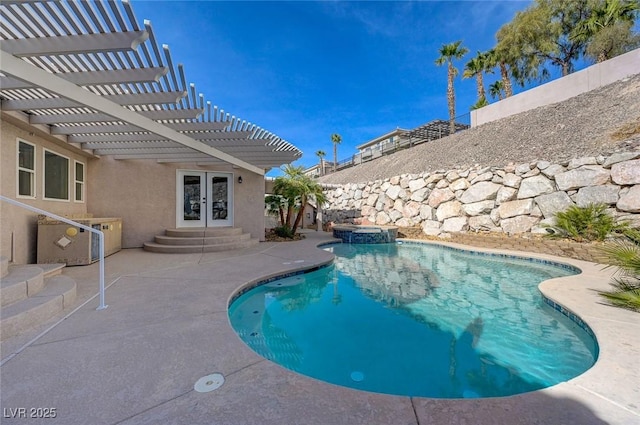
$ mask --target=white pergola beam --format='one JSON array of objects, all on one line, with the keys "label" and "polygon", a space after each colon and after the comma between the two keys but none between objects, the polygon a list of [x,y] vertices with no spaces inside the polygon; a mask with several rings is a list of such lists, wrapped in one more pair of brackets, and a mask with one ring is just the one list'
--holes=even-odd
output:
[{"label": "white pergola beam", "polygon": [[140,31],[132,31],[108,33],[86,34],[17,39],[8,39],[2,41],[2,50],[16,57],[27,56],[45,56],[71,54],[80,54],[106,52],[134,50],[142,43],[148,39],[148,33],[145,29]]},{"label": "white pergola beam", "polygon": [[[160,78],[168,72],[168,68],[164,67],[122,69],[99,71],[88,71],[61,73],[56,74],[61,78],[78,85],[101,85],[131,83],[158,82]],[[0,90],[33,88],[33,85],[12,77],[0,76]]]},{"label": "white pergola beam", "polygon": [[170,139],[207,155],[215,157],[263,176],[265,170],[205,144],[197,141],[164,125],[125,108],[104,97],[91,93],[84,89],[28,63],[1,49],[0,54],[0,61],[2,72],[6,75],[17,76],[21,79],[98,111],[114,117],[120,120],[142,128],[164,138]]},{"label": "white pergola beam", "polygon": [[[175,91],[173,92],[159,92],[109,95],[101,95],[100,97],[116,103],[120,105],[139,105],[162,104],[175,104],[182,98],[187,95],[187,91]],[[16,99],[2,100],[1,108],[5,110],[31,110],[58,109],[78,107],[83,107],[84,105],[64,97],[56,98],[24,99]],[[75,87],[82,90],[79,86],[73,85]],[[60,81],[62,79],[56,76]],[[53,76],[54,74],[46,73]]]},{"label": "white pergola beam", "polygon": [[128,124],[108,124],[104,125],[93,125],[71,126],[51,126],[51,134],[70,135],[92,133],[108,133],[131,132],[136,132],[145,131],[138,127]]}]

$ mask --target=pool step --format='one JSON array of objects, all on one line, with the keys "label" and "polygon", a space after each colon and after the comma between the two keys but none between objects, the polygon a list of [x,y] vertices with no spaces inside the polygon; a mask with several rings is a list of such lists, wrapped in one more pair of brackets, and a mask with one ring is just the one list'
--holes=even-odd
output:
[{"label": "pool step", "polygon": [[76,297],[76,283],[72,278],[60,274],[65,264],[45,264],[41,265],[9,266],[7,273],[0,282],[0,296],[2,307],[0,314],[0,340],[6,340],[48,320],[73,304]]},{"label": "pool step", "polygon": [[156,236],[154,242],[149,242],[144,244],[144,249],[151,252],[166,253],[193,253],[216,252],[231,250],[248,248],[257,245],[259,241],[256,239],[252,239],[250,233],[243,233],[241,228],[225,227],[219,228],[201,228],[179,229],[167,229],[164,235]]}]

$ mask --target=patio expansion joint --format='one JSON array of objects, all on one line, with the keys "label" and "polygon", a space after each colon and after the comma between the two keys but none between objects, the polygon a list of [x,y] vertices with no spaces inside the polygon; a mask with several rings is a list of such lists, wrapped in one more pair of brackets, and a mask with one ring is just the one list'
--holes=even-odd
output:
[{"label": "patio expansion joint", "polygon": [[418,416],[414,402],[414,397],[409,397],[410,402],[411,406],[415,419],[417,425],[421,425],[420,424],[419,416]]},{"label": "patio expansion joint", "polygon": [[625,406],[609,398],[604,396],[598,392],[590,389],[582,385],[578,384],[571,384],[579,389],[589,393],[605,401],[614,405],[619,408],[624,410],[640,418],[640,411],[636,411],[632,410]]},{"label": "patio expansion joint", "polygon": [[113,425],[121,424],[122,423],[131,420],[152,410],[171,402],[179,399],[195,391],[191,389],[187,391],[174,397],[161,402],[147,408],[143,410],[113,423]]}]

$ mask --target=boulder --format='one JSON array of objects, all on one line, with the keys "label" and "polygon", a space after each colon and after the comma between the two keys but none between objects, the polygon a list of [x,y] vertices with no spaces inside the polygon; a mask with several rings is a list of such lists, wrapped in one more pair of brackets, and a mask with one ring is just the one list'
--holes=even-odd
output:
[{"label": "boulder", "polygon": [[553,193],[539,196],[534,199],[545,218],[550,218],[554,217],[556,213],[565,210],[574,204],[565,191],[558,191]]},{"label": "boulder", "polygon": [[452,217],[445,220],[442,225],[441,230],[444,232],[460,232],[468,230],[468,226],[467,217]]},{"label": "boulder", "polygon": [[401,227],[411,227],[415,225],[415,221],[409,218],[403,217],[395,222],[395,225]]},{"label": "boulder", "polygon": [[484,182],[480,182],[472,186],[466,190],[460,198],[461,202],[467,204],[486,200],[490,200],[495,199],[498,191],[502,186],[491,182],[486,181]]},{"label": "boulder", "polygon": [[447,188],[441,189],[436,188],[432,190],[427,200],[428,205],[436,209],[441,203],[454,199],[455,195],[452,191]]},{"label": "boulder", "polygon": [[632,160],[616,163],[611,166],[611,175],[613,182],[614,182],[620,185],[634,185],[640,183],[640,160]]},{"label": "boulder", "polygon": [[508,187],[515,188],[519,188],[520,184],[521,184],[522,178],[512,173],[509,173],[504,175],[503,180],[503,185]]},{"label": "boulder", "polygon": [[434,220],[435,218],[435,214],[433,208],[428,205],[422,204],[420,207],[420,211],[419,215],[422,220]]},{"label": "boulder", "polygon": [[489,181],[493,179],[493,173],[488,171],[477,176],[471,181],[471,184],[474,184],[478,182],[485,181]]},{"label": "boulder", "polygon": [[498,213],[501,219],[509,218],[522,215],[527,215],[531,213],[534,207],[534,199],[525,199],[523,200],[518,200],[506,202],[501,204],[498,208]]},{"label": "boulder", "polygon": [[584,157],[580,158],[575,158],[570,160],[568,165],[567,168],[569,170],[573,169],[578,168],[584,165],[597,165],[597,159],[594,157]]},{"label": "boulder", "polygon": [[420,178],[418,179],[409,181],[408,185],[410,192],[414,192],[425,187],[426,187],[427,184],[424,179]]},{"label": "boulder", "polygon": [[632,212],[636,213],[640,212],[640,185],[634,185],[630,190],[620,197],[616,205],[619,210],[627,212]]},{"label": "boulder", "polygon": [[576,204],[581,207],[584,207],[590,204],[604,203],[607,204],[612,205],[617,203],[619,199],[619,195],[620,187],[615,185],[605,185],[601,186],[592,186],[580,188],[576,196]]},{"label": "boulder", "polygon": [[383,212],[378,212],[375,217],[375,224],[378,225],[383,225],[387,224],[391,222],[391,219],[387,213]]},{"label": "boulder", "polygon": [[374,206],[376,203],[378,199],[379,194],[370,194],[367,198],[365,204],[369,206]]},{"label": "boulder", "polygon": [[557,164],[553,164],[543,169],[541,169],[542,174],[543,174],[548,177],[553,177],[556,175],[565,171],[565,167],[561,165]]},{"label": "boulder", "polygon": [[492,219],[487,215],[481,215],[477,216],[469,217],[468,222],[469,228],[474,231],[485,230],[493,231],[499,229],[495,225]]},{"label": "boulder", "polygon": [[406,204],[405,205],[403,211],[403,216],[406,218],[411,218],[419,215],[421,206],[420,204],[414,201],[411,201]]},{"label": "boulder", "polygon": [[499,205],[504,202],[510,201],[516,198],[517,190],[517,189],[510,187],[504,186],[499,189],[499,190],[496,197],[496,204]]},{"label": "boulder", "polygon": [[426,220],[422,222],[421,227],[423,232],[427,235],[433,236],[437,236],[441,231],[441,224],[439,221],[433,220]]},{"label": "boulder", "polygon": [[386,197],[387,195],[390,199],[394,200],[398,199],[399,196],[401,191],[403,190],[400,186],[392,185],[385,191]]},{"label": "boulder", "polygon": [[640,157],[640,152],[627,152],[615,153],[610,156],[605,160],[603,164],[602,164],[604,168],[611,168],[612,165],[617,163],[624,162],[635,159]]},{"label": "boulder", "polygon": [[603,185],[609,181],[610,176],[610,172],[601,166],[595,165],[587,165],[555,175],[555,180],[557,185],[560,190],[565,190],[578,189],[582,187]]},{"label": "boulder", "polygon": [[453,191],[463,190],[467,189],[470,185],[468,181],[464,178],[459,178],[449,184],[449,189]]},{"label": "boulder", "polygon": [[494,207],[496,203],[492,200],[487,200],[485,201],[481,201],[474,203],[466,204],[462,205],[462,211],[469,216],[476,216],[484,214],[488,214]]},{"label": "boulder", "polygon": [[436,212],[436,216],[439,221],[442,221],[448,218],[460,215],[461,211],[461,203],[456,200],[443,203],[437,208]]},{"label": "boulder", "polygon": [[517,199],[533,198],[540,195],[551,193],[555,191],[555,186],[553,182],[545,176],[541,175],[537,175],[537,176],[526,178],[522,180],[517,196]]},{"label": "boulder", "polygon": [[530,230],[533,226],[539,222],[539,218],[531,217],[522,215],[502,220],[500,224],[503,232],[510,234],[515,234],[524,233]]},{"label": "boulder", "polygon": [[430,192],[428,188],[424,187],[424,188],[418,190],[412,193],[410,200],[418,202],[421,202],[428,198]]}]

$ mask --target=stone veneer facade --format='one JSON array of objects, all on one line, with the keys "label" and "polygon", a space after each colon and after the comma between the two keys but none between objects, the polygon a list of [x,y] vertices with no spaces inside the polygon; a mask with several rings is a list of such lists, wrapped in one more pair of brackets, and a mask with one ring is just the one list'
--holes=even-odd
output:
[{"label": "stone veneer facade", "polygon": [[511,164],[501,168],[476,166],[465,170],[440,170],[418,174],[406,174],[372,182],[344,184],[326,191],[328,202],[324,210],[324,222],[387,225],[403,227],[420,226],[426,235],[446,237],[459,232],[497,232],[511,235],[527,233],[546,234],[545,225],[553,224],[555,214],[573,205],[585,206],[591,203],[605,203],[609,205],[611,213],[620,219],[631,220],[635,226],[640,224],[640,152],[624,152],[606,156],[577,158],[562,164],[543,161],[520,164]]}]

